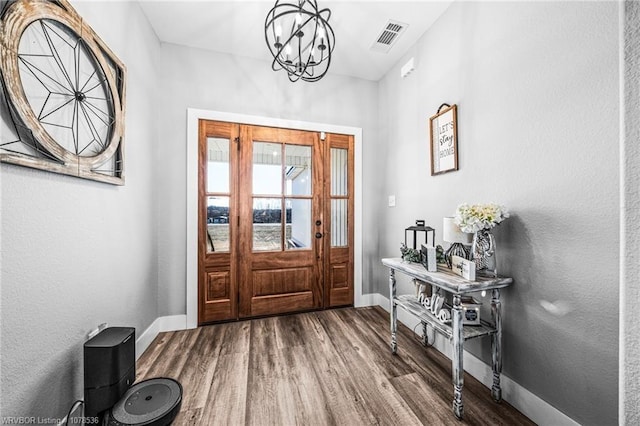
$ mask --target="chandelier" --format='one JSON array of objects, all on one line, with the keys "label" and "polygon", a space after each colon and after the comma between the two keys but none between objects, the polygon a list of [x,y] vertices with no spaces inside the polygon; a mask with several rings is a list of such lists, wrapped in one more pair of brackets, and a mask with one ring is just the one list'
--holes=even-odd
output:
[{"label": "chandelier", "polygon": [[333,30],[328,22],[331,12],[327,7],[319,11],[316,0],[277,0],[274,6],[267,15],[265,22],[265,39],[273,58],[272,67],[273,71],[286,70],[290,81],[294,82],[300,80],[314,82],[319,80],[327,73],[330,63],[335,41]]}]

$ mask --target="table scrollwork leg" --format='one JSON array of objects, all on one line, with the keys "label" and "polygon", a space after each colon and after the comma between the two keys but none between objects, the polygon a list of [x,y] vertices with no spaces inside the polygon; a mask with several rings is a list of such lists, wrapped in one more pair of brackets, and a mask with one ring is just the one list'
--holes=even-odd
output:
[{"label": "table scrollwork leg", "polygon": [[463,379],[463,331],[462,314],[461,299],[460,295],[453,295],[452,322],[453,343],[452,366],[452,378],[454,387],[453,406],[453,412],[458,418],[462,419],[464,413],[462,397]]},{"label": "table scrollwork leg", "polygon": [[491,339],[492,345],[492,365],[493,373],[492,396],[495,401],[502,401],[501,393],[500,378],[502,367],[502,319],[501,314],[500,289],[494,289],[492,293],[491,309],[492,315],[496,330]]},{"label": "table scrollwork leg", "polygon": [[457,418],[462,419],[464,415],[464,409],[462,401],[462,385],[454,385],[453,412]]},{"label": "table scrollwork leg", "polygon": [[396,286],[395,271],[392,267],[389,270],[390,302],[390,307],[391,313],[390,317],[391,339],[391,352],[396,355],[397,352],[397,308],[395,300],[396,294]]},{"label": "table scrollwork leg", "polygon": [[428,331],[428,327],[426,322],[422,322],[422,342],[421,342],[424,347],[429,346]]}]

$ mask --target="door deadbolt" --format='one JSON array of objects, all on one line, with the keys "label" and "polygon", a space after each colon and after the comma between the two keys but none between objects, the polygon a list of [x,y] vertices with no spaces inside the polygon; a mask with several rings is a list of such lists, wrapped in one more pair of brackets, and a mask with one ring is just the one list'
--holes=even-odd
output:
[{"label": "door deadbolt", "polygon": [[316,226],[320,226],[322,224],[321,220],[316,220],[315,224]]}]

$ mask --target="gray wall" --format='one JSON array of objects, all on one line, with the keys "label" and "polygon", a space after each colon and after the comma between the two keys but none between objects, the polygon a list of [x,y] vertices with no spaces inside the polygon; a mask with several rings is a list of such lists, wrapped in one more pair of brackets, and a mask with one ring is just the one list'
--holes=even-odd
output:
[{"label": "gray wall", "polygon": [[157,121],[156,74],[160,45],[136,2],[73,2],[78,11],[128,67],[125,160],[126,186],[120,187],[9,165],[0,165],[1,182],[0,233],[2,238],[1,371],[2,416],[19,416],[64,417],[71,403],[82,395],[82,346],[88,332],[102,322],[136,327],[138,333],[146,329],[157,316],[157,238],[155,167],[151,157],[158,140]]},{"label": "gray wall", "polygon": [[622,101],[624,126],[621,133],[621,179],[623,186],[621,192],[622,201],[621,244],[620,337],[620,367],[619,371],[620,405],[620,424],[633,425],[640,424],[640,312],[637,308],[640,292],[640,230],[638,226],[640,211],[640,51],[640,3],[635,1],[626,1],[623,10],[623,35],[625,43],[623,53],[623,96]]},{"label": "gray wall", "polygon": [[[370,166],[380,171],[366,185],[381,188],[372,204],[381,207],[377,219],[380,234],[379,257],[398,256],[404,228],[420,218],[441,231],[443,217],[452,215],[460,202],[500,202],[512,210],[512,217],[496,230],[500,272],[515,279],[514,287],[504,292],[504,374],[580,423],[598,425],[617,423],[618,301],[619,188],[618,5],[613,2],[455,2],[379,84],[380,133],[376,163]],[[443,102],[459,105],[459,171],[431,178],[429,170],[428,120]],[[489,344],[470,341],[469,350],[490,364]],[[386,271],[378,266],[376,274],[378,291],[388,296]],[[400,67],[413,55],[417,69],[405,79],[400,79]],[[540,306],[543,300],[567,307],[568,313],[555,315]],[[387,195],[396,195],[397,208],[384,208]],[[412,291],[411,285],[404,280],[401,291]]]},{"label": "gray wall", "polygon": [[[157,146],[157,160],[160,172],[158,178],[158,198],[159,288],[160,315],[184,314],[186,310],[185,300],[186,228],[186,108],[192,108],[363,128],[363,182],[372,182],[377,171],[371,167],[374,154],[370,147],[376,144],[377,83],[359,79],[329,75],[316,83],[290,83],[284,73],[273,73],[269,63],[246,58],[169,44],[162,44],[161,85],[162,89],[160,129],[163,143]],[[372,229],[373,225],[370,202],[376,186],[364,185],[363,229]],[[364,247],[376,247],[376,232],[368,232],[365,236]],[[369,293],[372,277],[365,271],[363,281],[364,293]]]}]

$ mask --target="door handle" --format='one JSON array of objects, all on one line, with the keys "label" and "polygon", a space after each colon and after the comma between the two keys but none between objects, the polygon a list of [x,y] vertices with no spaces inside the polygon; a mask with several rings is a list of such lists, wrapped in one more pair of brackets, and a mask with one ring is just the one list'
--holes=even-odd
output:
[{"label": "door handle", "polygon": [[318,231],[315,235],[315,236],[317,239],[322,238],[323,234],[319,232]]}]

